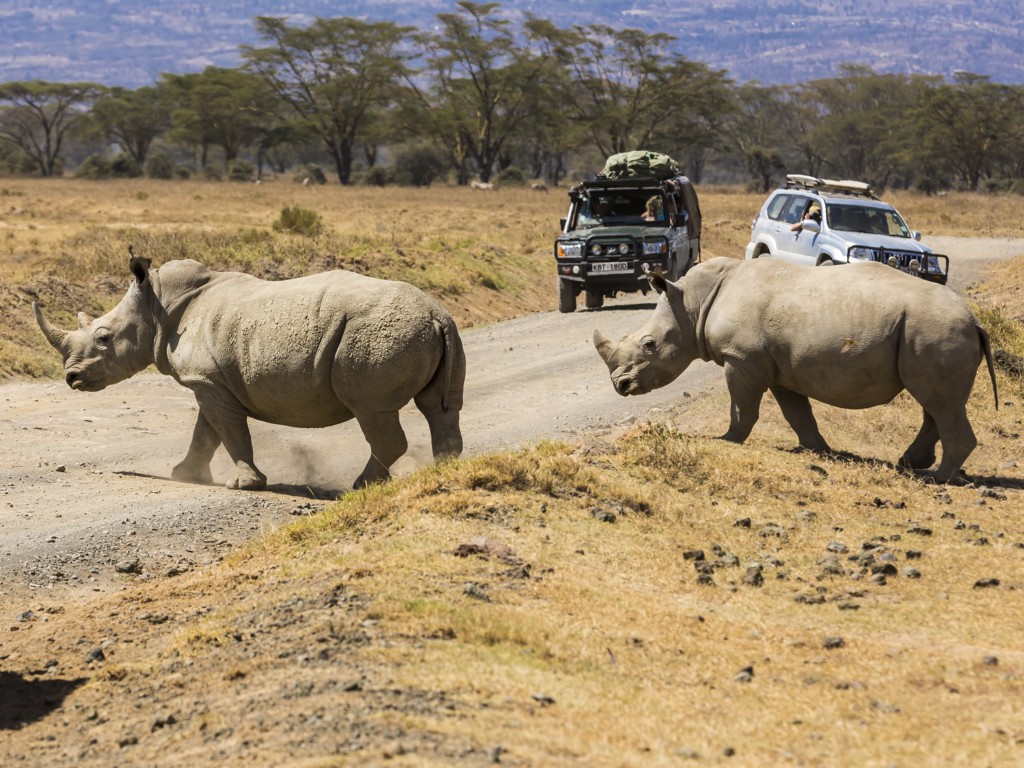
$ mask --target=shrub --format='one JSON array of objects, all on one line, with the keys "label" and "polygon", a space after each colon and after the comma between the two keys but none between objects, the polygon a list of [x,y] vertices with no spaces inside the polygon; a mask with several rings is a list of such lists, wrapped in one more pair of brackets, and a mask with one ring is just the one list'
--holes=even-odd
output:
[{"label": "shrub", "polygon": [[184,165],[174,166],[173,174],[176,179],[186,180],[191,178],[193,174],[192,169]]},{"label": "shrub", "polygon": [[174,176],[174,166],[168,154],[164,152],[156,152],[148,155],[145,165],[145,174],[148,178],[168,180]]},{"label": "shrub", "polygon": [[255,173],[255,166],[246,160],[237,158],[229,162],[227,169],[227,176],[230,181],[239,182],[248,182],[252,180]]},{"label": "shrub", "polygon": [[109,161],[105,159],[102,155],[96,153],[88,155],[75,171],[76,178],[93,179],[103,179],[110,178],[112,173]]},{"label": "shrub", "polygon": [[392,177],[389,169],[381,166],[374,166],[366,171],[362,178],[361,183],[368,186],[374,186],[383,187],[392,182]]},{"label": "shrub", "polygon": [[132,157],[124,153],[119,153],[110,162],[110,168],[113,176],[119,178],[136,178],[142,176],[142,170],[136,160]]},{"label": "shrub", "polygon": [[271,226],[275,231],[291,233],[311,237],[315,237],[323,232],[323,224],[320,215],[314,211],[297,205],[292,207],[287,206],[283,208],[279,217]]},{"label": "shrub", "polygon": [[[319,165],[311,163],[297,169],[293,176],[293,180],[298,183],[318,184],[319,185],[326,184],[327,180],[325,173]],[[306,182],[307,178],[310,181]]]},{"label": "shrub", "polygon": [[510,166],[499,173],[495,180],[500,186],[523,186],[527,180],[522,170],[514,166]]},{"label": "shrub", "polygon": [[404,150],[395,157],[393,177],[396,183],[407,186],[422,187],[428,186],[445,172],[447,165],[446,157],[440,150],[429,146],[419,146]]}]

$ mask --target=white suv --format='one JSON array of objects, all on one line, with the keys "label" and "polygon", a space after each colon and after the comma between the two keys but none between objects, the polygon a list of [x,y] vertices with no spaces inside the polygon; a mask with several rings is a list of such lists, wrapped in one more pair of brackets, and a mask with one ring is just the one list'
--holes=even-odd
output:
[{"label": "white suv", "polygon": [[[945,284],[948,278],[948,256],[933,253],[931,249],[920,243],[920,233],[910,230],[896,209],[876,197],[865,182],[839,181],[793,174],[787,176],[786,186],[772,192],[753,221],[751,239],[745,250],[746,259],[773,257],[800,264],[826,266],[864,261],[878,261],[935,283]],[[804,217],[815,205],[821,214],[818,220]]]}]

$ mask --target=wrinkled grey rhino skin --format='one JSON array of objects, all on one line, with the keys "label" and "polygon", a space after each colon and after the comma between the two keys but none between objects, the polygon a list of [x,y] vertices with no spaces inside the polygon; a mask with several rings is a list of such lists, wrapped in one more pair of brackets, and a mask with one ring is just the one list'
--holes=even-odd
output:
[{"label": "wrinkled grey rhino skin", "polygon": [[642,394],[672,382],[697,358],[723,366],[731,401],[730,427],[722,439],[743,443],[757,421],[763,392],[770,389],[803,448],[824,452],[831,450],[819,431],[809,398],[843,408],[865,408],[888,403],[905,388],[924,408],[922,428],[899,462],[903,466],[922,471],[934,465],[936,443],[942,441],[942,461],[930,476],[939,482],[962,482],[960,467],[977,444],[965,408],[982,358],[986,358],[994,391],[996,385],[988,336],[962,300],[952,290],[917,279],[875,262],[826,269],[797,266],[766,259],[747,261],[716,257],[692,269],[674,285],[656,274],[650,282],[661,295],[653,315],[640,330],[614,343],[595,331],[594,344],[610,370],[613,385],[622,396]]},{"label": "wrinkled grey rhino skin", "polygon": [[271,283],[242,273],[212,271],[193,260],[172,261],[150,271],[150,260],[132,256],[130,266],[134,279],[122,301],[105,316],[95,319],[79,314],[80,328],[69,332],[52,327],[34,303],[35,316],[46,338],[63,356],[66,382],[76,391],[97,391],[129,377],[151,364],[194,392],[200,410],[188,453],[171,474],[176,480],[211,483],[210,461],[222,442],[237,469],[229,488],[256,489],[266,486],[266,476],[255,467],[247,418],[295,427],[324,427],[356,418],[372,453],[355,486],[389,479],[389,468],[407,449],[407,440],[399,422],[399,410],[412,399],[428,421],[434,458],[457,457],[463,448],[459,422],[466,368],[463,348],[454,321],[440,305],[411,285],[337,271]]}]

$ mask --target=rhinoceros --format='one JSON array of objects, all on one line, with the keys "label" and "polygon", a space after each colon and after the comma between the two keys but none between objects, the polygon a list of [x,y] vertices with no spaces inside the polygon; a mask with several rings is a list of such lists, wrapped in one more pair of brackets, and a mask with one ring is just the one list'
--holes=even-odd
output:
[{"label": "rhinoceros", "polygon": [[693,268],[675,284],[656,273],[648,278],[660,296],[653,315],[640,330],[614,343],[595,330],[593,340],[610,373],[613,386],[622,396],[638,395],[671,383],[696,359],[723,365],[731,403],[730,427],[721,438],[742,444],[756,423],[763,394],[770,389],[803,448],[819,452],[832,451],[818,429],[809,398],[842,408],[860,409],[888,403],[905,388],[921,405],[924,413],[921,429],[900,460],[902,466],[923,471],[933,466],[937,441],[942,443],[942,461],[929,476],[942,483],[962,482],[961,467],[977,444],[965,407],[983,356],[996,393],[996,384],[988,336],[961,298],[948,288],[926,282],[876,262],[829,268],[803,267],[766,259],[744,261],[719,257]]},{"label": "rhinoceros", "polygon": [[67,331],[51,326],[34,301],[35,317],[47,340],[63,355],[66,384],[78,391],[99,391],[152,365],[193,392],[200,409],[187,455],[171,472],[175,480],[212,483],[210,461],[221,443],[235,465],[235,476],[226,483],[229,488],[258,489],[266,486],[266,477],[255,465],[247,418],[294,427],[324,427],[356,418],[372,452],[354,487],[389,479],[389,467],[408,449],[398,411],[412,399],[428,421],[434,458],[457,457],[463,448],[459,420],[466,368],[464,352],[454,320],[439,304],[410,284],[373,278],[341,270],[281,281],[265,281],[243,273],[212,271],[194,260],[175,260],[151,271],[149,259],[131,255],[130,265],[133,281],[119,305],[96,320],[79,313],[80,329]]}]

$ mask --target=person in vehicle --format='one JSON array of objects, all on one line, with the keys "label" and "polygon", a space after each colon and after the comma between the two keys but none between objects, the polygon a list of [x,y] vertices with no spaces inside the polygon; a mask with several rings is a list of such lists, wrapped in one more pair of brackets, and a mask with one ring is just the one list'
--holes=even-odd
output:
[{"label": "person in vehicle", "polygon": [[662,199],[658,196],[652,196],[646,201],[645,210],[641,217],[643,221],[651,222],[662,221],[664,218],[662,211]]},{"label": "person in vehicle", "polygon": [[802,219],[791,226],[791,231],[799,232],[803,230],[804,222],[808,220],[814,220],[820,225],[822,220],[821,209],[818,203],[812,202],[806,210]]}]

